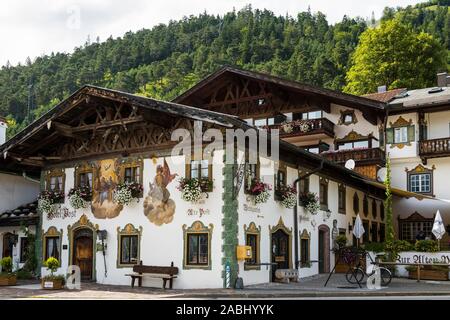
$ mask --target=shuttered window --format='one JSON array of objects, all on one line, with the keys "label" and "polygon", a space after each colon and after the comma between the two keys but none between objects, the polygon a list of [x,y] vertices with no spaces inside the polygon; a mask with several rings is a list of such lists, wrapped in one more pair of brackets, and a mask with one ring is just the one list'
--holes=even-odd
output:
[{"label": "shuttered window", "polygon": [[415,128],[414,124],[409,126],[398,127],[392,128],[388,128],[386,132],[387,144],[393,144],[408,143],[414,141],[415,141]]}]

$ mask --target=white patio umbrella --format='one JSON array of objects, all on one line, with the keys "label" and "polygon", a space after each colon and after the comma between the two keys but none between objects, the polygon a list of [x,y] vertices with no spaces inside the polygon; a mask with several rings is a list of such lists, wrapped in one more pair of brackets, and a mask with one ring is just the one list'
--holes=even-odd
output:
[{"label": "white patio umbrella", "polygon": [[433,225],[432,232],[438,241],[439,248],[440,250],[440,240],[446,232],[439,210],[437,210],[437,213],[436,213]]},{"label": "white patio umbrella", "polygon": [[363,235],[365,232],[362,221],[359,215],[360,214],[358,214],[355,220],[352,232],[353,232],[353,234],[357,239],[357,246],[359,246],[359,240]]}]

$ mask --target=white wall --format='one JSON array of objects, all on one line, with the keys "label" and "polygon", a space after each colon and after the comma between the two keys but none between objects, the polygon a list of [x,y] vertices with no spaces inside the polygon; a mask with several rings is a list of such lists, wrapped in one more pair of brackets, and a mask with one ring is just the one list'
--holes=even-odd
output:
[{"label": "white wall", "polygon": [[[89,220],[94,224],[98,224],[100,230],[105,229],[108,233],[106,258],[107,268],[107,277],[104,276],[104,263],[102,251],[96,253],[96,275],[98,283],[129,285],[131,280],[125,274],[132,272],[132,268],[116,268],[118,246],[117,239],[117,227],[123,228],[126,224],[131,223],[137,228],[143,227],[141,242],[141,253],[140,257],[144,265],[150,265],[169,266],[172,261],[179,270],[178,278],[174,280],[174,288],[213,288],[222,287],[223,282],[222,275],[222,199],[223,187],[222,183],[223,151],[216,151],[214,155],[215,163],[213,170],[214,188],[203,204],[193,205],[182,200],[180,192],[175,188],[178,184],[178,178],[185,176],[185,166],[184,159],[176,164],[171,162],[170,158],[166,158],[172,173],[178,173],[177,178],[168,185],[168,189],[176,205],[175,217],[171,223],[158,226],[150,222],[144,214],[143,207],[143,201],[149,190],[149,183],[153,181],[156,174],[156,167],[163,164],[163,158],[158,158],[156,164],[150,159],[144,159],[144,199],[125,208],[117,218],[105,220],[95,218],[89,209],[85,210],[77,210],[76,217],[63,219],[59,218],[50,220],[43,218],[43,228],[46,232],[50,226],[55,226],[58,230],[63,229],[63,240],[61,244],[69,246],[67,225],[76,223],[82,214],[86,214]],[[183,247],[184,243],[182,226],[186,224],[189,228],[195,220],[201,220],[207,227],[211,222],[214,226],[211,243],[212,265],[211,270],[183,270]],[[191,208],[196,209],[201,208],[208,209],[211,213],[202,217],[194,216],[188,216],[187,211]],[[73,187],[74,181],[74,168],[66,169],[66,191]],[[69,260],[69,250],[62,250],[62,266],[57,272],[63,274],[67,268]],[[142,285],[161,287],[162,279],[145,279]],[[67,197],[64,206],[70,208]],[[43,269],[43,275],[47,274],[47,270]]]},{"label": "white wall", "polygon": [[419,127],[417,121],[418,121],[417,117],[417,113],[405,113],[407,114],[395,115],[388,117],[387,128],[391,128],[391,123],[395,123],[400,117],[400,116],[408,122],[412,119],[412,123],[415,127],[415,141],[410,142],[410,145],[404,145],[400,147],[394,144],[387,144],[386,152],[390,155],[391,159],[406,158],[417,157],[418,154],[417,141],[419,138]]},{"label": "white wall", "polygon": [[22,205],[30,203],[36,200],[39,193],[39,183],[28,180],[20,176],[10,174],[0,173],[0,214],[8,210],[12,210]]},{"label": "white wall", "polygon": [[425,115],[425,120],[427,121],[428,139],[446,138],[450,136],[450,111],[444,111],[442,112],[429,113]]},{"label": "white wall", "polygon": [[[3,236],[8,233],[18,234],[18,240],[17,244],[13,247],[13,253],[12,257],[13,263],[13,270],[16,270],[23,267],[24,263],[20,263],[20,252],[21,248],[20,246],[21,242],[20,239],[25,236],[25,234],[19,226],[10,226],[6,227],[0,227],[0,257],[3,258]],[[29,230],[31,233],[35,233],[35,226],[31,226],[30,225]]]}]

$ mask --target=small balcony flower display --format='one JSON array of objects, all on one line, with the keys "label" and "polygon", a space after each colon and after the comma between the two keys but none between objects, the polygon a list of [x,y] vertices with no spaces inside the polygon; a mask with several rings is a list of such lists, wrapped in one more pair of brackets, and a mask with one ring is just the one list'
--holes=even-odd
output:
[{"label": "small balcony flower display", "polygon": [[12,258],[8,256],[9,257],[5,257],[0,260],[0,264],[2,268],[2,270],[0,274],[0,286],[9,286],[16,285],[17,281],[17,277],[15,273],[12,272],[13,263],[12,262]]},{"label": "small balcony flower display", "polygon": [[62,275],[54,275],[55,271],[56,272],[60,265],[59,260],[53,257],[49,257],[44,263],[44,264],[50,272],[50,275],[49,275],[42,277],[41,287],[44,289],[54,290],[58,289],[62,289],[64,285],[65,279],[66,278]]},{"label": "small balcony flower display", "polygon": [[254,197],[254,200],[255,204],[266,203],[270,197],[270,195],[269,191],[271,190],[271,186],[268,184],[263,182],[258,179],[253,179],[248,190],[248,193]]},{"label": "small balcony flower display", "polygon": [[290,122],[286,122],[281,125],[281,127],[284,133],[288,133],[288,134],[293,132],[294,127],[292,123]]},{"label": "small balcony flower display", "polygon": [[280,200],[282,205],[286,208],[293,208],[297,203],[297,192],[295,187],[287,185],[288,186],[280,186],[279,190],[276,191],[279,200]]},{"label": "small balcony flower display", "polygon": [[204,193],[207,197],[207,192],[212,191],[212,182],[207,178],[198,179],[196,178],[181,178],[177,187],[178,190],[182,192],[181,196],[184,201],[195,203],[201,199]]},{"label": "small balcony flower display", "polygon": [[305,193],[301,193],[299,199],[300,205],[302,205],[309,213],[313,215],[317,214],[320,208],[318,196],[315,193],[309,192]]},{"label": "small balcony flower display", "polygon": [[310,125],[309,121],[303,121],[298,124],[298,125],[300,132],[305,133],[310,131],[311,129],[311,123]]},{"label": "small balcony flower display", "polygon": [[42,191],[39,196],[38,199],[38,207],[40,211],[48,213],[52,213],[54,211],[55,207],[54,205],[63,201],[64,197],[65,196],[63,192],[57,191]]},{"label": "small balcony flower display", "polygon": [[140,183],[134,182],[124,182],[126,183],[121,183],[117,186],[113,196],[113,201],[118,204],[123,205],[129,205],[132,201],[136,199],[138,201],[140,200],[139,199],[142,195],[143,191],[143,187]]},{"label": "small balcony flower display", "polygon": [[81,186],[83,187],[72,188],[69,192],[68,194],[69,200],[70,205],[75,209],[84,209],[88,207],[92,199],[92,191],[90,187],[86,186]]}]

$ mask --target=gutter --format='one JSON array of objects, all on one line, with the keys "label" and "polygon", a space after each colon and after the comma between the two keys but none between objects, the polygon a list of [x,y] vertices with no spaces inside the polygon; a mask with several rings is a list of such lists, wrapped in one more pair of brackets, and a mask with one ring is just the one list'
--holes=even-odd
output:
[{"label": "gutter", "polygon": [[[299,264],[298,249],[299,245],[298,240],[299,237],[298,232],[298,202],[294,207],[293,211],[294,217],[294,247],[295,253],[294,251],[295,263],[295,269],[299,270],[298,269]],[[322,159],[320,165],[316,168],[309,172],[299,177],[295,180],[293,184],[297,191],[297,202],[298,200],[298,191],[297,184],[302,180],[321,170],[322,170],[325,159]]]}]

